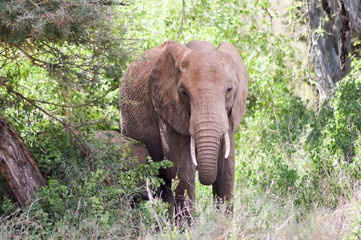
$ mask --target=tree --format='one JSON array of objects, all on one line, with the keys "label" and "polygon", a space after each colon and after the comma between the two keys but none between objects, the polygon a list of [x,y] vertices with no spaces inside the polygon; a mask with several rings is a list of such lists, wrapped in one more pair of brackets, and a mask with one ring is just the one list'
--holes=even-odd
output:
[{"label": "tree", "polygon": [[313,60],[315,65],[316,75],[318,79],[318,89],[322,96],[324,94],[328,97],[330,97],[332,87],[346,75],[350,70],[350,60],[348,55],[351,51],[351,43],[350,39],[351,35],[348,17],[343,3],[338,0],[324,0],[320,1],[316,0],[307,0],[307,4],[309,23],[311,31],[310,46],[312,50]]},{"label": "tree", "polygon": [[[124,4],[118,1],[94,1],[76,0],[72,1],[62,0],[51,1],[17,0],[15,1],[3,1],[0,5],[0,26],[1,68],[5,70],[0,73],[1,87],[9,89],[6,85],[10,86],[15,92],[22,92],[17,87],[21,79],[28,77],[23,71],[25,67],[22,61],[29,62],[31,66],[39,69],[53,85],[49,90],[54,90],[58,96],[58,101],[49,102],[37,99],[22,99],[31,104],[35,102],[43,104],[54,105],[62,109],[60,116],[65,116],[71,121],[77,118],[70,119],[70,110],[80,103],[96,101],[103,95],[99,89],[114,90],[121,75],[126,57],[124,43],[121,37],[125,30],[118,24],[112,24],[115,20],[115,12],[111,10],[115,6]],[[80,100],[74,101],[75,96]],[[51,99],[55,100],[53,95]],[[35,104],[31,105],[36,108]]]},{"label": "tree", "polygon": [[361,7],[361,3],[357,0],[306,0],[307,7],[308,19],[311,32],[310,41],[310,45],[315,66],[316,74],[318,81],[318,89],[320,93],[328,98],[332,95],[332,89],[338,81],[342,80],[351,70],[349,54],[353,53],[352,44],[352,38],[357,32],[361,32]]},{"label": "tree", "polygon": [[[40,115],[62,124],[66,130],[73,131],[78,127],[87,124],[91,117],[81,117],[75,113],[96,107],[105,111],[106,105],[103,99],[108,93],[117,88],[119,79],[126,59],[125,42],[121,37],[125,31],[121,23],[114,24],[117,20],[114,9],[127,4],[117,0],[108,1],[66,0],[43,1],[37,0],[6,0],[0,2],[0,108],[2,112],[0,126],[1,130],[0,135],[2,142],[0,146],[0,167],[15,193],[20,206],[24,206],[25,202],[34,196],[34,192],[29,193],[25,200],[20,199],[21,193],[16,191],[17,187],[13,187],[12,182],[23,180],[21,185],[30,180],[21,175],[20,169],[15,176],[9,173],[9,169],[15,169],[18,161],[25,161],[31,174],[40,176],[29,179],[40,179],[29,186],[34,191],[36,185],[42,186],[46,184],[24,144],[6,119],[25,119],[31,129],[36,132],[33,121],[35,115]],[[18,108],[19,116],[15,117],[7,109],[12,108],[15,103]],[[16,160],[10,153],[13,149],[15,156],[22,156]]]}]

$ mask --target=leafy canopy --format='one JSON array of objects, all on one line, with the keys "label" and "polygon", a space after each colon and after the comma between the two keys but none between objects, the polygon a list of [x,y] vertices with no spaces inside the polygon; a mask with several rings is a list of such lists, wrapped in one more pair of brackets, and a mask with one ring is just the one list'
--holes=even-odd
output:
[{"label": "leafy canopy", "polygon": [[[104,98],[107,93],[116,89],[120,77],[127,57],[127,50],[121,37],[125,31],[117,10],[124,4],[118,0],[110,1],[60,0],[50,1],[28,0],[18,0],[14,1],[1,1],[0,6],[0,39],[1,55],[0,92],[4,94],[10,94],[5,98],[1,98],[3,108],[13,106],[16,101],[23,109],[28,111],[34,108],[43,112],[48,112],[47,116],[66,124],[67,123],[80,124],[89,120],[90,118],[80,119],[74,116],[79,113],[77,107],[83,107],[82,111],[89,111],[89,107],[98,106],[98,110],[106,108]],[[104,117],[99,111],[97,117]]]}]

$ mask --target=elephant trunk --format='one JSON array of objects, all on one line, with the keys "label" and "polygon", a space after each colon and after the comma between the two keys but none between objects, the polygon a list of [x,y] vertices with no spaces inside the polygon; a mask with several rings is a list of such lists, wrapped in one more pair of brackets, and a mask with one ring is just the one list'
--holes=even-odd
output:
[{"label": "elephant trunk", "polygon": [[218,153],[220,145],[220,138],[221,132],[218,125],[219,124],[206,122],[197,125],[195,135],[196,140],[195,140],[197,152],[196,157],[197,155],[197,160],[199,175],[199,179],[202,184],[206,185],[210,185],[214,183],[216,179],[217,175]]}]

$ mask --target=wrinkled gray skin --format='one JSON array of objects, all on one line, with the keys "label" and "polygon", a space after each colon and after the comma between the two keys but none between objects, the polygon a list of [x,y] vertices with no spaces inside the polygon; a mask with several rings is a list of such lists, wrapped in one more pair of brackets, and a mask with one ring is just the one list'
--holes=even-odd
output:
[{"label": "wrinkled gray skin", "polygon": [[[166,158],[174,163],[174,167],[165,170],[159,175],[166,181],[159,193],[164,200],[170,203],[172,207],[176,206],[176,210],[191,211],[191,203],[195,198],[195,174],[198,167],[199,179],[202,184],[213,186],[213,195],[227,201],[231,199],[234,185],[235,149],[234,134],[244,115],[248,90],[248,75],[244,64],[237,50],[230,43],[222,43],[217,50],[211,43],[194,40],[184,46],[174,41],[167,41],[157,47],[147,51],[131,63],[124,74],[120,91],[120,105],[122,118],[121,127],[124,135],[144,143],[154,161],[160,161]],[[192,161],[190,144],[192,138],[195,142],[197,167]],[[171,181],[177,177],[180,181],[175,190],[175,197],[171,191]],[[226,133],[228,133],[230,145],[229,156],[225,157],[225,151]],[[191,201],[185,200],[185,190]]]}]

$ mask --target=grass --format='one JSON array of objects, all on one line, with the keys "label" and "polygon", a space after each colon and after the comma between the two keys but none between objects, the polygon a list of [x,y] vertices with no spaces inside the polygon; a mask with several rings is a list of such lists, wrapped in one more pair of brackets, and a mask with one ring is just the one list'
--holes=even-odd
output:
[{"label": "grass", "polygon": [[[282,197],[273,191],[275,185],[271,184],[265,191],[261,191],[257,186],[243,186],[237,185],[234,193],[232,214],[225,214],[227,204],[222,204],[217,207],[213,204],[213,200],[208,187],[202,186],[197,189],[197,201],[191,224],[180,227],[177,222],[166,217],[167,207],[159,200],[147,201],[143,202],[135,209],[124,207],[120,208],[116,219],[110,219],[108,224],[103,224],[98,217],[86,216],[80,211],[69,210],[63,213],[63,217],[57,222],[44,221],[43,212],[36,208],[36,202],[27,209],[23,211],[16,209],[13,213],[0,218],[0,239],[38,239],[42,236],[47,239],[311,239],[358,239],[361,225],[360,203],[361,197],[361,190],[356,188],[348,199],[340,198],[337,207],[328,207],[314,203],[312,207],[306,208],[294,205],[295,196],[291,195]],[[130,200],[123,198],[125,202]]]},{"label": "grass", "polygon": [[[133,193],[128,187],[134,186],[134,178],[140,178],[139,173],[118,171],[122,165],[106,154],[110,151],[108,146],[94,146],[90,163],[82,158],[82,153],[74,154],[77,149],[68,137],[58,138],[62,131],[57,128],[42,135],[38,143],[33,143],[33,152],[38,148],[38,158],[49,178],[56,180],[47,193],[42,195],[27,209],[21,210],[11,201],[5,201],[1,210],[4,214],[0,216],[0,239],[214,239],[361,239],[361,190],[358,176],[361,159],[361,139],[355,140],[355,155],[352,163],[346,162],[337,147],[337,131],[326,128],[332,118],[327,115],[326,120],[308,108],[306,103],[295,97],[291,86],[310,74],[296,58],[290,42],[284,35],[279,37],[271,33],[268,21],[251,21],[257,17],[267,20],[267,1],[259,2],[244,1],[242,5],[236,5],[237,1],[193,1],[186,2],[186,18],[179,41],[183,43],[193,39],[207,40],[216,44],[223,41],[232,42],[241,52],[250,76],[250,87],[247,114],[237,134],[236,185],[232,202],[234,214],[224,215],[227,205],[214,206],[210,187],[203,186],[197,181],[197,200],[191,224],[179,226],[176,221],[167,217],[167,207],[160,200],[144,201],[134,205]],[[177,39],[182,9],[181,2],[149,1],[145,3],[137,1],[134,7],[123,8],[122,11],[134,12],[136,19],[123,19],[129,26],[129,39],[142,39],[134,44],[139,51],[156,46],[167,39]],[[337,130],[342,129],[344,116],[360,116],[339,110],[340,120],[334,122]],[[142,174],[157,175],[151,167],[143,167]],[[350,110],[340,105],[338,109],[350,111],[358,110],[357,100],[350,100],[356,106]],[[351,85],[343,87],[348,91],[353,89]],[[39,203],[46,200],[48,204],[44,206]],[[315,136],[310,143],[309,136]],[[27,136],[25,128],[22,136]],[[39,150],[46,149],[50,154]],[[43,127],[49,131],[49,126]]]}]

